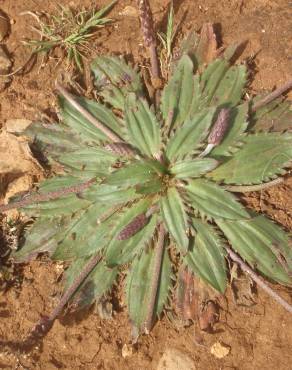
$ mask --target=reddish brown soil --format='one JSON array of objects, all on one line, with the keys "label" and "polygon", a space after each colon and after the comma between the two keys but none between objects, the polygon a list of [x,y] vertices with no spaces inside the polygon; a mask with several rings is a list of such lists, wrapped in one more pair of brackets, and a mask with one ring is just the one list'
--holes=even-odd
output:
[{"label": "reddish brown soil", "polygon": [[[228,290],[226,307],[222,311],[216,334],[204,334],[205,347],[196,345],[193,327],[178,331],[164,318],[157,323],[151,335],[140,338],[131,356],[124,358],[121,353],[125,343],[130,343],[130,329],[123,301],[119,299],[118,310],[111,321],[103,321],[93,312],[83,312],[56,322],[44,342],[42,348],[36,348],[27,355],[5,346],[0,349],[0,368],[7,369],[136,369],[155,369],[165,349],[176,349],[193,359],[196,369],[273,369],[284,370],[291,369],[292,317],[261,291],[256,298],[256,305],[249,308],[235,305]],[[247,46],[240,60],[255,56],[253,66],[254,78],[249,90],[257,91],[281,85],[291,77],[292,43],[292,3],[285,0],[203,0],[174,0],[177,21],[185,15],[180,36],[192,28],[198,29],[207,21],[215,24],[219,40],[226,44],[237,41],[248,40]],[[60,267],[47,262],[35,261],[24,267],[19,277],[24,276],[21,286],[14,286],[0,296],[0,340],[16,342],[23,339],[42,314],[50,312],[58,300],[59,286],[57,282],[62,272]],[[40,59],[30,72],[13,78],[7,89],[1,93],[0,126],[12,118],[39,119],[42,111],[50,115],[55,111],[54,81],[64,65],[51,57],[42,69]],[[135,1],[120,0],[112,13],[117,20],[114,26],[101,31],[92,48],[92,56],[98,52],[125,53],[142,63],[145,53],[140,36],[138,18],[118,15],[127,5],[135,6]],[[19,15],[24,11],[53,11],[57,2],[30,0],[0,0],[0,6],[9,16],[12,21],[10,36],[5,40],[5,46],[13,59],[15,69],[27,59],[29,52],[21,43],[22,38],[35,36],[29,27],[33,21],[29,16]],[[254,194],[244,198],[249,206],[262,211],[288,229],[292,229],[291,207],[292,191],[292,180],[287,179],[283,185],[260,194]],[[166,8],[169,0],[151,0],[158,27],[165,26]],[[222,359],[216,359],[210,352],[210,348],[217,340],[231,347],[230,354]],[[66,1],[61,3],[75,6],[95,4],[102,5],[106,1]],[[289,291],[279,286],[274,287],[284,298],[289,299]]]}]

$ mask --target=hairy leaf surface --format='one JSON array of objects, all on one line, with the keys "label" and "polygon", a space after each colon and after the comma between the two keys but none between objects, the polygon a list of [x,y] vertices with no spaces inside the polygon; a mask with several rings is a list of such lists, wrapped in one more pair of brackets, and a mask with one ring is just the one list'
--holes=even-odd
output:
[{"label": "hairy leaf surface", "polygon": [[217,290],[224,294],[227,281],[226,270],[225,253],[222,241],[219,236],[215,228],[209,224],[203,222],[198,219],[192,219],[192,223],[196,233],[190,244],[190,249],[184,259],[187,265],[193,272],[197,274],[206,282],[213,286]]},{"label": "hairy leaf surface", "polygon": [[107,248],[105,258],[108,265],[111,266],[123,264],[130,262],[136,255],[140,255],[143,249],[153,236],[157,223],[157,216],[153,215],[146,225],[139,231],[134,235],[128,239],[124,240],[118,240],[117,238],[113,238],[109,244]]},{"label": "hairy leaf surface", "polygon": [[143,95],[143,88],[140,76],[122,59],[112,56],[99,56],[92,62],[91,68],[95,78],[94,83],[97,88],[100,95],[115,108],[122,110],[124,109],[126,96],[131,92],[136,93],[138,97]]},{"label": "hairy leaf surface", "polygon": [[187,192],[187,196],[191,205],[203,215],[206,215],[212,218],[240,219],[249,218],[250,216],[236,199],[233,195],[227,192],[216,184],[207,180],[203,179],[198,179],[194,180],[190,180],[186,188]]},{"label": "hairy leaf surface", "polygon": [[187,120],[183,125],[183,126],[176,131],[169,141],[166,148],[166,154],[169,161],[175,161],[181,159],[186,155],[198,148],[198,146],[206,137],[211,126],[214,113],[214,109],[209,109],[202,112]]},{"label": "hairy leaf surface", "polygon": [[283,284],[292,284],[291,274],[292,268],[292,250],[288,235],[278,226],[263,216],[258,216],[248,220],[239,220],[235,221],[221,220],[216,220],[217,224],[231,243],[232,246],[251,266],[256,268],[269,278]]},{"label": "hairy leaf surface", "polygon": [[[147,311],[149,307],[151,288],[153,278],[155,259],[154,261],[155,253],[155,249],[150,248],[144,251],[140,257],[136,257],[132,264],[130,272],[128,274],[126,284],[126,295],[129,315],[131,320],[140,333],[144,331],[145,327],[144,327],[147,316]],[[162,265],[154,310],[153,317],[157,317],[162,311],[167,300],[171,284],[171,279],[172,275],[171,270],[171,262],[168,255],[168,253],[165,249],[163,258]]]},{"label": "hairy leaf surface", "polygon": [[168,123],[169,125],[168,129],[175,127],[179,127],[185,120],[189,113],[192,101],[193,85],[193,64],[191,60],[187,55],[183,55],[176,67],[173,75],[170,79],[168,83],[165,87],[162,94],[161,105],[161,109],[164,119],[167,120],[171,117],[171,119]]},{"label": "hairy leaf surface", "polygon": [[150,109],[146,100],[147,99],[137,98],[136,94],[130,93],[126,101],[126,120],[128,132],[132,145],[137,147],[142,153],[149,157],[154,156],[158,154],[160,150],[160,136],[159,125],[157,119],[154,114]]},{"label": "hairy leaf surface", "polygon": [[267,134],[262,133],[260,134],[247,136],[244,140],[244,144],[240,150],[236,152],[232,158],[207,175],[216,181],[222,181],[227,184],[258,184],[284,173],[283,169],[288,166],[292,158],[292,147],[291,143],[292,139],[292,134],[285,134],[271,133]]},{"label": "hairy leaf surface", "polygon": [[187,235],[187,218],[182,200],[176,188],[169,188],[165,196],[161,197],[160,206],[163,219],[168,230],[176,242],[178,248],[184,253],[187,251],[189,241]]},{"label": "hairy leaf surface", "polygon": [[198,159],[191,160],[187,160],[176,162],[171,168],[171,173],[175,174],[176,178],[186,178],[199,177],[204,174],[212,170],[217,167],[218,163],[215,159],[209,158],[196,158]]},{"label": "hairy leaf surface", "polygon": [[[78,309],[91,304],[95,301],[99,301],[111,288],[117,277],[118,272],[117,268],[110,268],[102,261],[100,261],[93,270],[84,281],[71,299],[73,307],[78,307]],[[78,259],[66,270],[65,277],[65,289],[69,287],[80,273],[87,263],[89,259]]]}]

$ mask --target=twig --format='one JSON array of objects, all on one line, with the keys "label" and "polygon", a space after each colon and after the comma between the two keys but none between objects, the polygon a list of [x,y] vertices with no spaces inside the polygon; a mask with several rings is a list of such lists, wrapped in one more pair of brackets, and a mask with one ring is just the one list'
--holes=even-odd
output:
[{"label": "twig", "polygon": [[292,88],[292,79],[285,84],[280,87],[269,94],[262,99],[255,103],[252,108],[251,111],[254,112],[265,105],[271,102],[282,95],[283,93]]},{"label": "twig", "polygon": [[72,94],[70,93],[62,86],[57,82],[56,83],[56,88],[73,107],[80,113],[90,122],[101,131],[112,141],[116,143],[124,142],[123,141],[116,133],[115,133],[101,122],[98,120],[89,112],[83,107],[79,104]]},{"label": "twig", "polygon": [[155,254],[154,259],[154,264],[152,272],[153,277],[150,288],[150,300],[148,304],[147,310],[147,314],[145,322],[145,333],[148,334],[152,327],[154,317],[153,316],[155,308],[157,297],[157,293],[160,279],[161,275],[161,268],[164,251],[165,230],[163,225],[161,224],[159,228],[158,235],[158,240],[156,246]]},{"label": "twig", "polygon": [[58,304],[48,317],[43,317],[38,324],[35,325],[29,336],[26,340],[26,343],[33,343],[37,341],[46,335],[53,325],[54,322],[59,315],[60,315],[64,308],[77,290],[92,271],[100,260],[101,258],[99,254],[93,256],[65,292],[61,298]]},{"label": "twig", "polygon": [[88,188],[97,181],[95,179],[91,179],[79,184],[66,187],[60,189],[55,191],[44,193],[39,193],[37,192],[30,195],[27,195],[18,201],[12,202],[6,205],[0,205],[0,213],[5,212],[12,209],[19,208],[35,203],[40,202],[52,200],[69,194],[82,192]]},{"label": "twig", "polygon": [[225,248],[227,251],[229,255],[232,260],[240,265],[241,269],[250,275],[252,279],[276,301],[290,313],[292,313],[292,306],[268,286],[264,280],[260,277],[242,260],[233,250],[226,246]]},{"label": "twig", "polygon": [[25,61],[23,65],[22,65],[15,70],[7,74],[0,74],[0,77],[10,77],[15,75],[24,69],[32,59],[32,58],[36,58],[36,55],[34,51],[33,51],[29,56],[26,61]]},{"label": "twig", "polygon": [[279,178],[273,180],[265,183],[253,185],[228,185],[224,186],[225,189],[232,192],[243,192],[241,193],[248,192],[259,191],[264,190],[269,188],[280,184],[284,182],[284,178],[283,177],[279,177]]}]

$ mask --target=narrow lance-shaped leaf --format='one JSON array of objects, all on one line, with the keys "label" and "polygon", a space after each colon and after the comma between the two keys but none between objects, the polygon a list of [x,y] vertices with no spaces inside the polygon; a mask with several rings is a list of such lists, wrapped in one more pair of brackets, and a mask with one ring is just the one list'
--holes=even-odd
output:
[{"label": "narrow lance-shaped leaf", "polygon": [[[149,307],[151,289],[151,285],[153,278],[155,259],[155,249],[149,248],[144,250],[140,257],[136,257],[132,264],[130,272],[128,274],[126,284],[126,295],[129,315],[132,322],[138,330],[139,333],[144,331],[144,327]],[[169,258],[167,250],[165,250],[163,258],[158,287],[155,306],[154,308],[153,317],[157,317],[161,313],[166,302],[169,294],[171,283],[172,274],[171,271],[171,262]]]},{"label": "narrow lance-shaped leaf", "polygon": [[199,177],[204,174],[216,168],[219,162],[214,159],[210,158],[196,158],[198,159],[180,161],[174,164],[171,168],[171,173],[175,174],[176,178],[182,178],[180,179],[191,177],[189,178],[195,177]]},{"label": "narrow lance-shaped leaf", "polygon": [[292,250],[288,235],[278,226],[263,216],[258,216],[248,220],[239,220],[235,221],[221,220],[216,220],[217,224],[231,243],[232,247],[253,267],[260,271],[267,277],[283,284],[292,284],[291,271],[292,273]]},{"label": "narrow lance-shaped leaf", "polygon": [[154,114],[150,109],[146,100],[147,99],[138,98],[135,94],[131,93],[128,96],[126,103],[126,120],[128,132],[132,145],[137,147],[142,153],[150,157],[158,154],[160,150],[160,141],[161,141],[158,121],[157,120]]},{"label": "narrow lance-shaped leaf", "polygon": [[136,161],[130,163],[119,169],[115,171],[106,178],[105,182],[110,185],[116,185],[122,187],[131,186],[149,181],[157,177],[157,173],[155,171],[152,166],[151,166],[146,162],[140,161]]},{"label": "narrow lance-shaped leaf", "polygon": [[284,173],[284,168],[288,166],[292,158],[292,134],[262,133],[263,134],[250,135],[244,138],[244,143],[241,149],[235,153],[233,157],[207,175],[216,181],[222,181],[227,184],[258,184]]},{"label": "narrow lance-shaped leaf", "polygon": [[188,185],[185,186],[187,192],[187,196],[189,201],[191,205],[203,215],[206,215],[212,218],[241,219],[248,218],[250,217],[246,210],[241,205],[232,194],[229,193],[214,183],[204,179],[198,179],[194,180],[190,180]]},{"label": "narrow lance-shaped leaf", "polygon": [[206,282],[222,293],[225,291],[227,282],[226,269],[225,254],[222,241],[218,234],[213,226],[197,219],[192,219],[192,223],[195,230],[195,235],[190,244],[190,249],[184,259],[185,262],[190,269],[196,274],[197,274]]},{"label": "narrow lance-shaped leaf", "polygon": [[115,211],[115,208],[109,209],[108,205],[98,204],[93,204],[83,212],[77,214],[73,217],[71,222],[65,230],[63,238],[59,240],[58,246],[52,257],[55,260],[69,260],[87,256],[94,254],[103,249],[108,243],[113,228],[118,219],[118,215]]},{"label": "narrow lance-shaped leaf", "polygon": [[43,201],[24,206],[23,209],[27,215],[35,216],[40,215],[44,217],[53,217],[60,216],[69,215],[80,210],[87,208],[90,204],[90,202],[77,196],[77,194],[71,194],[52,200],[47,201]]},{"label": "narrow lance-shaped leaf", "polygon": [[46,252],[52,255],[57,247],[58,242],[61,237],[65,232],[67,224],[70,222],[70,218],[63,218],[59,217],[51,220],[40,218],[36,221],[34,223],[31,227],[26,230],[24,237],[24,245],[19,248],[19,250],[15,251],[12,255],[13,260],[18,263],[25,262],[29,261],[33,259],[40,253],[44,253]]},{"label": "narrow lance-shaped leaf", "polygon": [[[117,277],[118,272],[118,268],[110,268],[102,261],[97,264],[97,265],[84,281],[71,299],[71,307],[80,309],[85,306],[92,304],[95,300],[98,301],[111,289]],[[65,274],[65,289],[69,287],[80,273],[88,261],[88,259],[78,259],[68,268]]]},{"label": "narrow lance-shaped leaf", "polygon": [[193,86],[193,64],[191,60],[187,55],[183,55],[178,64],[173,75],[170,79],[168,83],[165,87],[162,94],[161,106],[161,110],[163,115],[164,120],[168,120],[171,115],[172,117],[171,122],[168,122],[170,126],[168,129],[180,126],[181,124],[186,118],[190,110],[192,100]]},{"label": "narrow lance-shaped leaf", "polygon": [[83,198],[92,202],[97,202],[103,204],[111,205],[115,205],[130,201],[135,199],[139,196],[136,193],[135,188],[124,189],[124,188],[117,185],[100,184],[96,184],[91,187],[87,190],[82,193],[82,198]]},{"label": "narrow lance-shaped leaf", "polygon": [[183,254],[187,251],[188,247],[189,240],[187,234],[187,218],[183,203],[181,198],[176,188],[172,188],[168,189],[166,195],[161,198],[160,204],[162,216],[166,226],[169,232],[172,236],[176,242],[177,246]]},{"label": "narrow lance-shaped leaf", "polygon": [[[252,112],[250,119],[250,130],[257,132],[263,131],[265,132],[269,131],[278,132],[282,132],[286,130],[291,130],[292,126],[292,106],[290,101],[283,101],[283,97],[281,97],[258,109],[254,112]],[[264,96],[259,96],[254,98],[252,102],[253,104]]]},{"label": "narrow lance-shaped leaf", "polygon": [[114,107],[123,111],[126,97],[130,92],[134,92],[138,96],[143,96],[143,88],[140,76],[122,59],[112,56],[99,56],[92,62],[91,69],[94,75],[94,83],[98,90],[98,93],[109,103]]},{"label": "narrow lance-shaped leaf", "polygon": [[199,144],[207,137],[208,131],[212,124],[212,120],[214,113],[214,109],[209,109],[204,111],[197,114],[185,122],[183,126],[176,131],[169,141],[166,148],[166,152],[167,158],[171,161],[182,159],[185,155],[190,153],[198,148]]},{"label": "narrow lance-shaped leaf", "polygon": [[[61,113],[65,123],[67,125],[74,131],[84,140],[99,145],[101,141],[105,141],[108,139],[103,132],[102,132],[95,126],[90,122],[68,102],[62,97],[59,97],[59,102],[62,109]],[[74,97],[75,100],[85,109],[90,113],[99,121],[110,129],[122,138],[123,138],[122,121],[117,118],[110,110],[100,103],[83,98],[79,97]]]},{"label": "narrow lance-shaped leaf", "polygon": [[[111,266],[124,264],[130,262],[135,256],[139,256],[142,252],[146,245],[150,240],[153,236],[157,223],[157,216],[153,215],[150,220],[146,218],[146,224],[142,225],[137,225],[139,229],[131,232],[131,235],[126,238],[121,239],[117,238],[113,238],[109,244],[106,251],[106,260],[108,265]],[[119,235],[121,235],[121,231]]]}]

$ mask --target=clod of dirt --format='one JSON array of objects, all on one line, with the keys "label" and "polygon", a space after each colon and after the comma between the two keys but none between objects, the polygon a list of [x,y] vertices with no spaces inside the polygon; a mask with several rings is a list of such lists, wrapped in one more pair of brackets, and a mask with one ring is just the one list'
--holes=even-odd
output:
[{"label": "clod of dirt", "polygon": [[211,354],[215,356],[216,358],[221,359],[225,357],[229,354],[231,349],[230,346],[229,346],[225,344],[220,342],[217,342],[213,344],[210,350]]},{"label": "clod of dirt", "polygon": [[218,322],[219,318],[219,311],[218,306],[211,300],[206,303],[199,316],[199,325],[201,330],[209,332],[212,332],[213,328],[214,325]]},{"label": "clod of dirt", "polygon": [[0,46],[0,87],[0,92],[4,90],[7,85],[10,81],[11,79],[7,76],[1,76],[2,75],[8,74],[10,69],[12,65],[12,63],[10,59],[2,46]]},{"label": "clod of dirt", "polygon": [[25,119],[8,119],[5,124],[4,126],[7,132],[12,133],[20,133],[24,131],[32,122],[31,120]]},{"label": "clod of dirt", "polygon": [[38,180],[41,176],[42,169],[32,155],[27,142],[3,130],[0,134],[0,196],[5,204],[14,195],[28,190],[32,186],[33,182]]},{"label": "clod of dirt", "polygon": [[8,33],[9,29],[9,21],[6,16],[5,16],[1,10],[0,11],[0,41],[2,41]]},{"label": "clod of dirt", "polygon": [[157,370],[182,370],[180,369],[189,370],[196,370],[196,367],[194,362],[189,356],[182,352],[173,348],[169,348],[171,349],[166,350],[160,359],[157,368]]},{"label": "clod of dirt", "polygon": [[126,6],[120,13],[119,11],[119,15],[123,16],[134,17],[138,17],[138,12],[136,7],[130,6]]},{"label": "clod of dirt", "polygon": [[122,348],[122,357],[125,358],[131,357],[133,354],[133,347],[125,343]]}]

